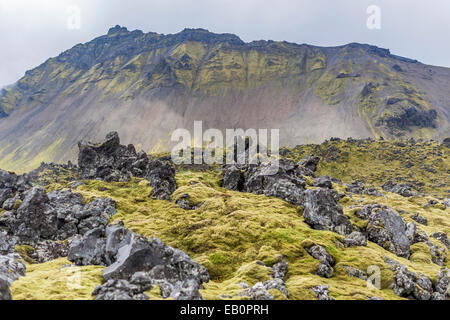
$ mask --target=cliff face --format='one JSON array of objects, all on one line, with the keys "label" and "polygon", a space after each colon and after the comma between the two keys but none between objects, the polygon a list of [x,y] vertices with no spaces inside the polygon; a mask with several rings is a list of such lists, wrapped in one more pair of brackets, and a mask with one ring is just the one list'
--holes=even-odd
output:
[{"label": "cliff face", "polygon": [[41,161],[63,161],[75,158],[77,141],[84,139],[98,140],[111,130],[119,131],[124,142],[143,141],[138,147],[146,151],[169,148],[170,133],[178,127],[192,128],[194,120],[204,120],[204,128],[280,128],[281,144],[292,145],[307,142],[317,142],[333,136],[358,138],[371,137],[393,138],[410,136],[439,139],[449,135],[450,110],[449,105],[450,69],[424,65],[416,61],[391,55],[388,50],[361,44],[351,44],[339,47],[326,48],[271,41],[257,41],[246,43],[232,34],[215,34],[202,29],[186,29],[177,34],[167,35],[137,31],[129,32],[126,28],[115,26],[105,35],[84,44],[79,44],[26,73],[15,85],[0,91],[0,167],[22,171],[36,168]]}]

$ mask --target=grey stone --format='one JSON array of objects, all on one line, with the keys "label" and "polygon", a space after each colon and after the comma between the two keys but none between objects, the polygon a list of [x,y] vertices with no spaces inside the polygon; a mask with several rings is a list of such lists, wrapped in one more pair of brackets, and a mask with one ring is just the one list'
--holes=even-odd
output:
[{"label": "grey stone", "polygon": [[344,244],[346,247],[355,246],[366,246],[367,244],[367,239],[365,235],[360,232],[356,231],[353,231],[352,233],[344,238]]},{"label": "grey stone", "polygon": [[412,190],[412,185],[408,184],[397,184],[391,181],[389,181],[382,185],[383,190],[387,191],[388,192],[395,193],[405,197],[410,197],[419,195],[418,194],[418,193]]},{"label": "grey stone", "polygon": [[312,289],[316,295],[318,300],[334,300],[333,298],[329,296],[329,287],[326,285],[321,285],[317,286],[312,288]]},{"label": "grey stone", "polygon": [[333,194],[330,190],[321,188],[322,189],[310,189],[305,191],[305,199],[303,216],[307,224],[309,224],[312,228],[320,230],[327,230],[339,233],[344,235],[352,233],[352,226],[350,221],[343,213],[342,208],[333,196]]},{"label": "grey stone", "polygon": [[146,178],[153,190],[153,197],[157,199],[164,200],[168,200],[171,194],[175,191],[177,187],[175,177],[175,169],[172,164],[166,161],[154,160],[148,164],[148,170],[146,176]]},{"label": "grey stone", "polygon": [[104,230],[101,228],[97,228],[87,232],[84,236],[78,235],[71,242],[69,246],[68,256],[68,260],[80,266],[89,265],[105,265],[105,252],[106,240],[104,237]]},{"label": "grey stone", "polygon": [[387,250],[401,257],[408,258],[410,253],[410,240],[407,233],[407,226],[404,220],[398,212],[386,206],[378,205],[369,205],[362,208],[358,215],[363,218],[367,217],[368,221],[366,229],[368,235],[368,239],[376,243]]}]

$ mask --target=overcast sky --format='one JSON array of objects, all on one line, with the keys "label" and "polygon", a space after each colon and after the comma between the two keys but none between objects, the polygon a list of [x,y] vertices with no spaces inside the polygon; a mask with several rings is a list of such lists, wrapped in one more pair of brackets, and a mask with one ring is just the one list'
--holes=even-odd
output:
[{"label": "overcast sky", "polygon": [[[352,42],[368,43],[390,49],[392,53],[415,59],[428,64],[450,67],[450,0],[275,0],[130,0],[126,1],[110,0],[0,0],[0,87],[14,82],[23,76],[24,72],[80,42],[86,42],[107,32],[110,27],[118,24],[126,27],[130,30],[139,29],[145,32],[176,33],[187,27],[201,27],[217,33],[234,33],[244,41],[261,40],[280,40],[324,46],[340,45]],[[369,29],[366,24],[369,17],[366,10],[371,4],[381,8],[381,29]],[[77,7],[80,11],[79,29],[76,16]]]}]

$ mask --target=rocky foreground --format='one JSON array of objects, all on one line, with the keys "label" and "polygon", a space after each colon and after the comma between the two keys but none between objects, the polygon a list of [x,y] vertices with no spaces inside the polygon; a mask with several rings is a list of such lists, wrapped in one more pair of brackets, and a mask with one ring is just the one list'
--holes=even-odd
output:
[{"label": "rocky foreground", "polygon": [[[334,140],[321,145],[309,145],[283,150],[278,173],[270,176],[264,174],[272,164],[211,166],[203,165],[174,165],[168,156],[138,153],[133,145],[121,146],[118,134],[113,132],[100,144],[80,143],[78,165],[42,164],[38,170],[22,175],[0,170],[0,299],[160,299],[389,299],[450,300],[450,264],[448,259],[450,223],[450,202],[448,198],[449,152],[448,140],[441,145],[431,142],[396,142],[365,140]],[[387,149],[389,153],[377,155],[378,163],[366,171],[367,179],[361,179],[362,168],[355,166],[350,178],[348,173],[354,163],[346,148],[354,154],[367,150],[366,157],[375,145]],[[411,164],[407,176],[392,175],[388,168],[381,173],[375,169],[386,160],[394,169],[399,160],[396,155]],[[413,150],[429,150],[420,163],[416,162],[419,152]],[[421,183],[421,175],[427,175],[431,182]]]}]

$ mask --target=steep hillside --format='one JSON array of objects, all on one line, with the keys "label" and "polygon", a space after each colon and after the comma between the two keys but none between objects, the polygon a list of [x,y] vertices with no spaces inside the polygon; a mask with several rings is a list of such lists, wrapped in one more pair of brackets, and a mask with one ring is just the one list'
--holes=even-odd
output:
[{"label": "steep hillside", "polygon": [[168,149],[171,131],[180,127],[191,129],[195,120],[203,120],[205,128],[279,128],[283,145],[319,142],[331,137],[354,138],[377,137],[394,138],[417,137],[440,139],[450,135],[450,111],[449,107],[450,69],[424,65],[416,61],[392,55],[388,50],[356,43],[338,47],[327,48],[272,41],[257,41],[246,43],[232,34],[215,34],[202,29],[186,29],[177,34],[167,35],[130,31],[117,25],[105,35],[84,44],[79,44],[26,73],[15,85],[0,91],[0,167],[23,172],[38,167],[41,161],[53,162],[74,159],[76,155],[75,144],[81,139],[99,140],[110,130],[117,130],[125,142],[140,141],[138,148],[147,151]]}]

